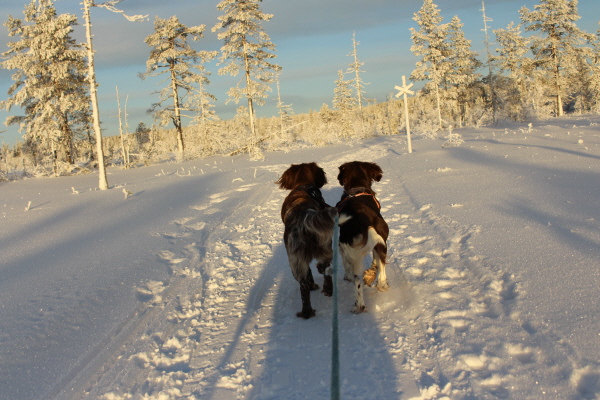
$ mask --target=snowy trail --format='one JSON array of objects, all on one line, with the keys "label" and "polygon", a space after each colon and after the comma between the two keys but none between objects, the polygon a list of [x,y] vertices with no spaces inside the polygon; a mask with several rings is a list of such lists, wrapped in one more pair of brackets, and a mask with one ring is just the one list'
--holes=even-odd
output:
[{"label": "snowy trail", "polygon": [[[294,317],[299,303],[298,285],[291,276],[281,238],[283,229],[278,214],[286,193],[271,184],[289,164],[269,164],[237,175],[230,170],[226,175],[233,182],[230,189],[214,193],[191,208],[192,214],[173,222],[176,230],[167,234],[175,249],[158,253],[172,265],[174,278],[165,286],[158,283],[139,289],[140,298],[150,305],[152,317],[148,319],[112,361],[71,398],[140,399],[144,398],[195,399],[292,399],[329,398],[332,302],[317,291],[312,294],[317,316],[305,322]],[[539,322],[519,314],[519,281],[500,266],[492,265],[474,250],[470,239],[479,232],[478,226],[464,226],[446,216],[437,214],[434,205],[419,203],[399,174],[384,179],[375,188],[390,228],[389,279],[393,288],[384,294],[369,288],[365,295],[370,312],[358,316],[351,314],[352,288],[340,279],[340,339],[342,398],[466,399],[477,398],[570,398],[574,389],[584,393],[595,373],[579,366],[574,351]],[[338,164],[356,159],[374,160],[389,172],[397,168],[403,144],[399,138],[391,138],[323,157],[320,163],[328,174],[330,185],[324,189],[325,200],[334,205],[342,192],[335,184]],[[564,385],[564,377],[571,377],[571,387]],[[260,182],[251,183],[258,173]]]}]

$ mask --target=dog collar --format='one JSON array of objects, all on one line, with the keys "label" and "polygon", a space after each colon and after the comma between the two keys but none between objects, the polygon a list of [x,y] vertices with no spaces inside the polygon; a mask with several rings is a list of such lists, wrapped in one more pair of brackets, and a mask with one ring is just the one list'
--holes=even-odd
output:
[{"label": "dog collar", "polygon": [[379,209],[381,209],[381,206],[379,202],[376,198],[374,194],[365,192],[361,192],[359,193],[351,194],[347,194],[336,206],[338,209],[338,211],[341,210],[344,204],[348,199],[361,196],[371,196]]}]

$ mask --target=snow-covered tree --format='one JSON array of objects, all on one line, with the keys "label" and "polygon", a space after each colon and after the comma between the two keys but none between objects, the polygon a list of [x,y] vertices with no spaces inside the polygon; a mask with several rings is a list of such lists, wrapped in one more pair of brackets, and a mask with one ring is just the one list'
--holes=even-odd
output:
[{"label": "snow-covered tree", "polygon": [[485,64],[488,70],[487,81],[487,86],[490,100],[492,108],[492,119],[495,123],[497,119],[498,103],[495,82],[493,60],[490,49],[489,32],[488,22],[494,21],[486,15],[485,2],[486,1],[482,0],[482,16],[483,20],[484,32],[484,44],[486,51],[486,55]]},{"label": "snow-covered tree", "polygon": [[[147,64],[147,71],[139,76],[143,77],[167,74],[168,78],[163,81],[169,83],[160,92],[160,101],[151,107],[156,119],[163,125],[171,121],[175,127],[177,136],[178,158],[182,160],[185,149],[183,135],[182,117],[186,111],[191,111],[189,102],[198,98],[187,95],[202,89],[201,99],[207,100],[206,96],[210,97],[203,88],[209,83],[208,77],[210,73],[205,69],[204,64],[216,57],[217,53],[208,51],[196,51],[188,43],[188,39],[198,40],[203,37],[205,25],[187,27],[180,22],[175,15],[168,19],[155,18],[155,31],[144,40],[152,49]],[[172,105],[163,105],[167,101],[171,101]],[[207,104],[201,102],[201,107]]]},{"label": "snow-covered tree", "polygon": [[443,18],[441,17],[439,8],[434,4],[432,0],[424,0],[423,5],[419,11],[415,13],[413,20],[418,24],[419,29],[410,28],[412,43],[411,50],[415,56],[421,58],[416,62],[416,67],[411,74],[410,79],[414,81],[428,81],[424,88],[427,91],[432,91],[435,93],[439,127],[441,130],[442,126],[440,88],[447,72],[450,67],[447,58],[450,53],[447,42],[448,30],[447,25],[442,24]]},{"label": "snow-covered tree", "polygon": [[338,74],[338,79],[335,81],[334,96],[332,104],[333,104],[333,108],[342,112],[348,112],[352,110],[356,105],[356,99],[354,95],[352,86],[354,81],[351,79],[349,80],[345,79],[345,75],[343,71],[339,69]]},{"label": "snow-covered tree", "polygon": [[592,103],[592,110],[596,112],[600,112],[600,27],[596,33],[593,43],[593,53],[591,65],[592,65],[592,74],[590,82],[590,91],[593,96]]},{"label": "snow-covered tree", "polygon": [[578,4],[577,0],[540,0],[539,4],[534,6],[534,10],[530,10],[526,7],[521,8],[520,12],[522,21],[527,31],[539,32],[539,36],[534,37],[531,49],[535,58],[535,65],[546,73],[547,79],[552,89],[553,95],[556,99],[556,116],[563,116],[563,99],[568,83],[565,78],[581,65],[582,51],[586,51],[582,47],[587,41],[591,41],[592,37],[578,28],[575,22],[580,19],[577,8]]},{"label": "snow-covered tree", "polygon": [[259,6],[260,0],[222,0],[216,7],[225,14],[218,17],[219,22],[212,28],[213,33],[219,31],[217,38],[225,43],[221,48],[220,65],[225,64],[218,72],[222,75],[236,76],[242,71],[245,77],[236,85],[228,91],[229,100],[237,103],[244,98],[248,101],[248,114],[252,143],[248,148],[252,151],[256,145],[257,137],[254,105],[264,105],[267,97],[267,92],[271,90],[270,86],[275,80],[276,75],[280,67],[270,61],[275,58],[275,46],[261,25],[272,19],[273,15],[263,13]]},{"label": "snow-covered tree", "polygon": [[535,99],[533,95],[533,87],[535,80],[535,70],[533,60],[528,55],[530,44],[530,39],[523,37],[520,25],[516,25],[512,22],[504,29],[494,30],[498,47],[496,50],[497,55],[493,57],[494,62],[502,72],[508,72],[510,87],[503,87],[506,94],[504,100],[504,109],[508,111],[510,117],[517,120],[524,120],[527,116],[527,112],[528,107],[536,108]]},{"label": "snow-covered tree", "polygon": [[338,111],[338,117],[342,127],[342,136],[350,136],[350,123],[352,110],[354,110],[356,106],[356,97],[354,96],[353,85],[353,79],[347,80],[345,79],[345,75],[343,71],[339,69],[338,74],[338,80],[335,81],[334,96],[332,104],[334,109]]},{"label": "snow-covered tree", "polygon": [[358,56],[357,47],[359,43],[356,40],[356,35],[354,31],[352,41],[352,46],[353,50],[348,56],[352,57],[353,61],[349,65],[347,73],[354,75],[352,82],[352,87],[354,88],[356,95],[356,104],[361,115],[363,110],[364,92],[364,86],[368,84],[364,82],[360,76],[362,72],[361,68],[364,64],[364,62],[360,62]]},{"label": "snow-covered tree", "polygon": [[[39,157],[52,158],[55,173],[57,173],[57,161],[73,163],[75,138],[86,131],[89,123],[89,98],[85,83],[85,53],[72,37],[73,27],[77,24],[75,15],[69,14],[58,15],[51,0],[33,0],[24,8],[25,21],[10,16],[5,24],[11,37],[16,37],[20,39],[8,43],[10,49],[2,54],[5,60],[1,64],[2,68],[16,70],[12,77],[14,81],[8,92],[9,98],[1,103],[2,107],[9,110],[14,106],[21,107],[25,113],[21,116],[11,116],[7,118],[7,125],[18,124],[24,134],[30,150]],[[34,163],[38,161],[34,156]]]},{"label": "snow-covered tree", "polygon": [[446,90],[447,94],[450,98],[454,99],[460,111],[458,119],[461,127],[467,105],[474,100],[469,98],[470,91],[474,83],[481,78],[480,74],[476,72],[483,64],[476,58],[477,54],[471,50],[471,41],[465,38],[462,28],[464,25],[456,15],[448,25],[448,45],[449,55],[447,61],[450,67],[445,75],[444,80],[447,84]]}]

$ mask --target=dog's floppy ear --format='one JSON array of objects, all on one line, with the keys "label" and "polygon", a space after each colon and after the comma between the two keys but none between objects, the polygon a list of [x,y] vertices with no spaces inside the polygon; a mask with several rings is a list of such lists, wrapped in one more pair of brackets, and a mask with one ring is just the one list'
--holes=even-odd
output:
[{"label": "dog's floppy ear", "polygon": [[309,164],[308,164],[310,169],[313,176],[312,183],[318,188],[322,188],[327,182],[326,174],[325,174],[324,170],[320,167],[314,162],[313,162]]},{"label": "dog's floppy ear", "polygon": [[374,163],[367,163],[367,170],[371,179],[374,181],[378,182],[381,180],[383,173],[382,169],[376,164]]},{"label": "dog's floppy ear", "polygon": [[344,180],[346,169],[348,163],[345,163],[338,167],[339,169],[339,173],[337,178],[340,185],[343,186],[344,186]]},{"label": "dog's floppy ear", "polygon": [[278,184],[280,189],[284,189],[291,190],[296,186],[296,181],[297,173],[299,169],[299,165],[292,164],[282,175],[275,183]]}]

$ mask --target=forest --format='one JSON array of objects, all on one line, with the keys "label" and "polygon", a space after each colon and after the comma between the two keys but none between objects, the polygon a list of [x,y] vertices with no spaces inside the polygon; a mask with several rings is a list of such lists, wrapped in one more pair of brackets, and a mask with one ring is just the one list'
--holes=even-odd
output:
[{"label": "forest", "polygon": [[[52,0],[33,0],[25,6],[23,20],[9,16],[4,24],[12,40],[1,56],[0,67],[11,71],[13,83],[0,106],[11,113],[4,124],[17,126],[23,138],[15,146],[3,145],[0,156],[0,182],[30,176],[57,176],[100,171],[99,189],[108,189],[105,166],[135,167],[172,159],[180,160],[248,152],[252,159],[261,159],[264,151],[314,146],[374,136],[412,133],[430,138],[446,138],[446,146],[459,146],[462,138],[452,129],[496,124],[500,121],[528,121],[571,113],[600,113],[600,30],[590,33],[578,28],[578,0],[542,0],[531,9],[524,7],[519,10],[520,21],[501,29],[485,29],[486,55],[473,52],[458,15],[445,23],[434,0],[425,0],[413,17],[416,27],[408,30],[412,43],[411,51],[418,59],[408,81],[423,84],[409,99],[391,96],[384,102],[373,102],[367,95],[356,35],[352,37],[350,59],[347,69],[339,71],[331,104],[316,105],[312,112],[298,114],[283,100],[278,77],[284,67],[277,64],[276,46],[268,35],[268,24],[273,15],[262,12],[259,0],[222,0],[216,7],[222,14],[211,28],[222,43],[220,51],[197,50],[190,42],[202,40],[207,25],[186,26],[176,17],[154,19],[154,32],[145,39],[150,55],[142,79],[159,76],[163,79],[159,101],[149,106],[155,122],[151,127],[141,123],[130,129],[125,105],[119,104],[119,136],[103,137],[97,103],[92,24],[89,8],[101,7],[121,14],[132,22],[149,16],[129,16],[117,7],[121,0],[103,1],[83,0],[83,22],[75,14],[58,14]],[[219,74],[237,77],[226,101],[240,104],[233,119],[221,119],[215,111],[216,97],[210,93],[210,74],[205,63],[219,59]],[[277,116],[256,118],[256,108],[263,105],[269,96],[276,97]],[[73,37],[73,27],[81,23],[85,26],[87,43],[78,43]],[[487,21],[483,2],[483,25]],[[405,118],[405,106],[409,116],[408,127]]]}]

